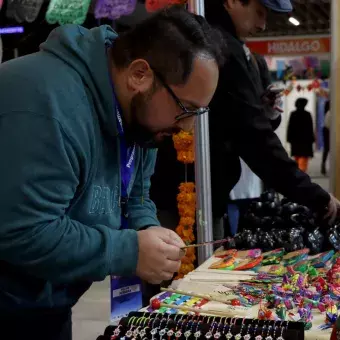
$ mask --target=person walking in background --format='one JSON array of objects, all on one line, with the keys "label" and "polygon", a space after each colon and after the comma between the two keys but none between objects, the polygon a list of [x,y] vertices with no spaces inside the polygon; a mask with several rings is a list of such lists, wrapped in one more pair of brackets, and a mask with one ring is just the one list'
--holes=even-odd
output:
[{"label": "person walking in background", "polygon": [[327,174],[326,165],[326,163],[328,156],[330,148],[330,120],[331,116],[330,109],[330,101],[327,101],[325,105],[325,114],[323,132],[323,138],[324,146],[322,158],[321,171],[322,174],[325,175]]},{"label": "person walking in background", "polygon": [[307,173],[308,168],[309,158],[313,158],[313,145],[315,140],[312,117],[310,112],[306,111],[305,108],[307,106],[308,100],[305,98],[298,98],[295,104],[296,110],[291,113],[288,125],[287,136],[287,140],[291,145],[291,154],[294,158],[300,170]]}]

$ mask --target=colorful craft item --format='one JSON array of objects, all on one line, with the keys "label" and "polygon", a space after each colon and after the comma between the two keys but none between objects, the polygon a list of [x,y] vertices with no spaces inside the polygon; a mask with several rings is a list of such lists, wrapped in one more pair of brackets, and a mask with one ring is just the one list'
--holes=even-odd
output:
[{"label": "colorful craft item", "polygon": [[262,262],[263,258],[261,255],[260,257],[253,259],[250,258],[240,262],[239,264],[235,265],[234,271],[235,270],[247,270],[252,269],[256,267]]},{"label": "colorful craft item", "polygon": [[250,250],[238,251],[236,257],[239,258],[250,258],[257,259],[257,258],[261,257],[261,253],[262,253],[261,249],[252,249]]},{"label": "colorful craft item", "polygon": [[219,260],[211,265],[210,265],[209,269],[220,269],[227,268],[231,267],[234,263],[235,262],[235,258],[233,255],[229,255],[229,256],[223,258]]},{"label": "colorful craft item", "polygon": [[304,325],[304,330],[307,331],[311,329],[313,325],[312,326],[312,322],[308,321],[310,322],[305,322]]},{"label": "colorful craft item", "polygon": [[271,320],[272,316],[272,311],[268,309],[260,303],[260,305],[258,313],[258,319],[261,320]]},{"label": "colorful craft item", "polygon": [[51,24],[59,23],[60,25],[67,24],[76,24],[80,25],[83,24],[87,16],[88,10],[90,6],[91,0],[51,0],[48,7],[46,14],[46,21]]},{"label": "colorful craft item", "polygon": [[311,265],[316,268],[321,268],[325,267],[326,263],[334,256],[334,250],[330,250],[332,251],[325,252],[317,255],[311,259]]},{"label": "colorful craft item", "polygon": [[332,284],[340,286],[340,258],[337,258],[336,262],[334,264],[327,274],[328,282]]},{"label": "colorful craft item", "polygon": [[285,274],[287,270],[283,265],[271,265],[269,266],[264,266],[259,268],[258,272],[261,273],[266,273],[274,275],[281,276]]},{"label": "colorful craft item", "polygon": [[339,340],[340,338],[340,316],[339,316],[334,326],[333,327],[332,335],[331,336],[330,340]]},{"label": "colorful craft item", "polygon": [[295,308],[295,307],[294,303],[292,299],[285,299],[284,302],[284,304],[287,310],[291,310]]},{"label": "colorful craft item", "polygon": [[97,0],[97,2],[95,8],[95,18],[98,19],[104,18],[108,18],[111,20],[115,20],[119,18],[124,15],[130,15],[135,9],[137,0]]},{"label": "colorful craft item", "polygon": [[309,249],[306,248],[304,249],[292,252],[289,253],[283,256],[283,260],[285,261],[287,265],[293,265],[307,258],[309,253]]},{"label": "colorful craft item", "polygon": [[338,309],[336,305],[333,303],[331,304],[327,307],[326,312],[328,314],[336,314],[338,313]]},{"label": "colorful craft item", "polygon": [[321,292],[325,294],[328,293],[329,289],[329,287],[326,281],[322,277],[318,277],[313,283],[314,286],[318,292]]},{"label": "colorful craft item", "polygon": [[235,299],[231,300],[232,307],[233,306],[240,306],[241,304],[241,302],[239,300]]},{"label": "colorful craft item", "polygon": [[161,301],[158,299],[156,298],[152,300],[151,305],[152,309],[155,310],[159,310],[161,306]]},{"label": "colorful craft item", "polygon": [[273,256],[271,257],[264,258],[263,262],[262,260],[262,264],[263,266],[272,265],[279,265],[281,263],[281,259],[282,258]]},{"label": "colorful craft item", "polygon": [[146,0],[145,5],[148,12],[153,12],[158,10],[164,7],[172,5],[185,4],[187,0]]},{"label": "colorful craft item", "polygon": [[232,249],[228,250],[217,250],[214,254],[215,257],[219,258],[223,258],[231,255],[232,256],[236,256],[237,252],[237,250],[235,249]]},{"label": "colorful craft item", "polygon": [[300,316],[302,321],[307,322],[311,322],[312,318],[312,310],[311,306],[307,306],[304,308],[300,308],[299,307],[298,312]]},{"label": "colorful craft item", "polygon": [[283,257],[284,253],[285,253],[285,249],[284,248],[281,248],[277,249],[263,253],[262,256],[263,254],[264,259],[272,257],[276,257],[280,258]]},{"label": "colorful craft item", "polygon": [[338,313],[334,313],[326,312],[326,323],[328,323],[332,325],[334,325],[336,322],[338,318]]},{"label": "colorful craft item", "polygon": [[[310,261],[306,260],[302,260],[304,261],[301,261],[292,266],[293,271],[296,272],[303,273],[303,274],[308,272],[310,265]],[[290,270],[287,268],[288,272]],[[291,267],[289,266],[288,266],[287,267]]]},{"label": "colorful craft item", "polygon": [[283,304],[279,304],[281,305],[278,305],[276,309],[276,313],[278,317],[281,321],[285,321],[286,319],[287,309],[285,305]]}]

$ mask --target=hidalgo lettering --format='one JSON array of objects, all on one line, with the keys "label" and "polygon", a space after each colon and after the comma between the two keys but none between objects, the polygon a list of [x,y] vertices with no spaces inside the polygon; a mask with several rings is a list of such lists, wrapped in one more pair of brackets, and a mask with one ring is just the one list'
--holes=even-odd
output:
[{"label": "hidalgo lettering", "polygon": [[319,40],[302,40],[300,41],[286,41],[268,42],[268,53],[271,54],[290,54],[294,53],[298,54],[303,53],[318,53],[321,49],[321,45]]}]

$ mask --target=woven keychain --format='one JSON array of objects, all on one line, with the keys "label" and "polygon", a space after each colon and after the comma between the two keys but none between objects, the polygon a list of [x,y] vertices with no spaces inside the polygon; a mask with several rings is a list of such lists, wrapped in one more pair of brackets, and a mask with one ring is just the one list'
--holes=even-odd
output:
[{"label": "woven keychain", "polygon": [[183,5],[187,3],[187,0],[146,0],[145,5],[148,12],[153,12],[161,9],[167,6],[176,5]]},{"label": "woven keychain", "polygon": [[91,0],[51,0],[46,13],[46,19],[48,23],[53,24],[58,23],[62,25],[65,24],[76,24],[80,25],[83,24],[87,16]]},{"label": "woven keychain", "polygon": [[17,22],[27,21],[26,22],[30,23],[36,20],[43,4],[44,0],[16,0],[14,1],[15,11],[15,17],[21,21]]},{"label": "woven keychain", "polygon": [[124,15],[128,15],[132,14],[135,9],[137,0],[98,0],[95,7],[95,18],[99,19],[104,18],[108,18],[112,20],[115,20]]}]

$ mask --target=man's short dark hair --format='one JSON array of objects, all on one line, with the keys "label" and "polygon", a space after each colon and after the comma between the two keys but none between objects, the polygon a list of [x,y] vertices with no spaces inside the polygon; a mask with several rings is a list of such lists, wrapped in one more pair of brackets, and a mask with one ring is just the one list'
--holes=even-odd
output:
[{"label": "man's short dark hair", "polygon": [[133,60],[140,59],[145,59],[150,65],[155,70],[170,84],[185,84],[192,71],[193,63],[195,57],[200,56],[215,60],[218,66],[222,66],[224,59],[224,53],[225,43],[221,33],[216,29],[212,28],[202,16],[196,15],[189,12],[182,6],[172,6],[161,10],[152,16],[121,35],[115,41],[112,50],[112,57],[115,64],[118,68],[123,68],[128,66]]}]

